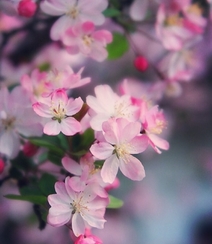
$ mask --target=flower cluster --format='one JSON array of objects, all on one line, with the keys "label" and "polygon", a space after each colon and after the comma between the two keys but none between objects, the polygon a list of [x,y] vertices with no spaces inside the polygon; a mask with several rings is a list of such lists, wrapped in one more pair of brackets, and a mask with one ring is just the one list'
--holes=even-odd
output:
[{"label": "flower cluster", "polygon": [[[166,102],[171,107],[166,95],[178,97],[182,90],[180,82],[190,81],[201,68],[200,61],[208,56],[198,49],[211,20],[211,14],[207,17],[202,6],[189,0],[155,1],[142,0],[124,1],[92,0],[1,0],[0,7],[4,13],[0,11],[0,49],[1,53],[0,96],[0,176],[5,174],[5,181],[12,178],[16,182],[21,195],[9,195],[9,198],[29,201],[48,210],[46,219],[42,220],[42,214],[38,211],[38,219],[56,227],[66,225],[71,231],[71,235],[75,244],[101,244],[102,240],[91,233],[92,228],[104,229],[106,208],[121,207],[122,201],[110,195],[110,190],[118,187],[120,183],[117,175],[119,171],[126,177],[134,181],[140,181],[146,176],[141,153],[152,153],[161,154],[163,150],[169,150],[169,143],[165,132],[168,125],[166,118],[166,109],[161,109]],[[138,72],[136,77],[122,77],[117,90],[105,83],[114,71],[126,72],[129,68],[130,73]],[[99,62],[120,58],[125,54],[132,65],[122,66],[124,59],[117,61],[112,71],[109,63],[105,62],[105,67],[110,70],[106,76],[100,68]],[[102,75],[99,79],[100,84],[95,85],[93,95],[83,94],[84,85],[92,85],[91,75]],[[54,166],[58,167],[55,174],[50,172]],[[52,164],[47,170],[42,168],[48,163]],[[143,72],[149,76],[145,82]],[[89,62],[85,57],[91,58],[95,62]],[[120,78],[117,72],[116,79]]]}]

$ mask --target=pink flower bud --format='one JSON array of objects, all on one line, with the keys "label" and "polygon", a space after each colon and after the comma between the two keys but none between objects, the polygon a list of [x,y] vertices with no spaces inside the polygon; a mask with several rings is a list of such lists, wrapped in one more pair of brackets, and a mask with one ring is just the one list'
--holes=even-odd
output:
[{"label": "pink flower bud", "polygon": [[3,159],[0,158],[0,174],[3,173],[5,167],[5,163]]},{"label": "pink flower bud", "polygon": [[32,17],[34,15],[37,8],[37,7],[36,3],[30,0],[23,0],[19,2],[18,9],[18,14],[21,16],[28,17]]},{"label": "pink flower bud", "polygon": [[28,142],[25,143],[23,147],[23,152],[25,156],[30,157],[34,156],[38,150],[38,146],[35,145],[28,141]]},{"label": "pink flower bud", "polygon": [[143,72],[146,71],[149,65],[148,66],[148,61],[143,57],[141,56],[137,56],[139,57],[136,57],[134,61],[134,65],[136,69]]}]

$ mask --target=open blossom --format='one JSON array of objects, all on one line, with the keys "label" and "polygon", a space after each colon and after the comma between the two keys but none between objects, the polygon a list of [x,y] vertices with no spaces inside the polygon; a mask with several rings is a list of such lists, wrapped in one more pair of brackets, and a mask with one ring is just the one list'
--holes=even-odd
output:
[{"label": "open blossom", "polygon": [[99,197],[93,190],[94,186],[90,187],[89,184],[82,192],[77,192],[73,189],[69,183],[71,177],[66,177],[65,182],[56,182],[55,187],[56,194],[48,195],[48,201],[51,206],[47,219],[48,223],[56,227],[58,227],[68,223],[71,221],[72,229],[75,236],[79,236],[85,233],[85,230],[87,226],[93,227],[101,229],[104,227],[105,219],[104,220],[105,209],[108,204],[108,199]]},{"label": "open blossom", "polygon": [[71,0],[67,1],[59,0],[46,0],[41,3],[41,9],[46,13],[50,15],[57,16],[62,16],[53,24],[51,31],[51,38],[58,41],[61,36],[69,27],[73,27],[74,25],[88,21],[92,22],[96,25],[102,25],[105,20],[104,15],[101,13],[107,8],[108,2],[107,0]]},{"label": "open blossom", "polygon": [[6,88],[1,89],[0,92],[1,101],[0,102],[0,153],[5,154],[7,157],[12,158],[16,157],[20,149],[20,144],[21,146],[20,140],[22,135],[26,137],[35,136],[42,136],[42,126],[38,121],[39,117],[34,113],[31,107],[31,103],[24,90],[20,87],[15,87],[10,94]]},{"label": "open blossom", "polygon": [[44,102],[38,102],[33,104],[33,108],[36,113],[42,117],[46,118],[47,120],[46,124],[44,126],[43,132],[48,135],[57,135],[61,132],[66,135],[70,136],[75,134],[81,131],[81,124],[75,118],[71,117],[78,112],[79,112],[82,107],[83,103],[82,99],[79,97],[73,100],[74,99],[68,99],[68,97],[66,93],[63,89],[57,89],[49,98],[48,96],[45,100],[45,104]]},{"label": "open blossom", "polygon": [[21,80],[21,84],[26,91],[30,94],[31,94],[32,100],[38,101],[43,100],[42,96],[48,96],[53,92],[58,89],[67,89],[65,90],[76,88],[84,85],[90,82],[90,78],[82,78],[81,80],[81,73],[83,72],[83,68],[82,68],[76,73],[74,73],[72,69],[68,64],[64,69],[60,70],[55,69],[51,70],[48,72],[41,72],[37,69],[35,69],[31,74],[31,78],[30,76],[26,74],[22,76]]},{"label": "open blossom", "polygon": [[200,7],[196,4],[191,4],[189,0],[185,0],[181,1],[172,1],[167,4],[161,4],[159,8],[157,16],[156,31],[157,35],[161,40],[165,48],[171,50],[180,50],[184,46],[186,42],[190,40],[194,37],[203,33],[204,28],[206,25],[206,19],[202,17],[202,11]]},{"label": "open blossom", "polygon": [[90,111],[91,119],[90,123],[92,128],[98,131],[102,131],[102,123],[107,120],[111,118],[125,118],[129,120],[130,121],[135,121],[138,119],[139,113],[137,106],[133,106],[131,101],[130,96],[127,95],[119,96],[115,93],[113,91],[108,85],[100,85],[95,87],[95,93],[96,97],[89,95],[86,100],[87,103],[91,109]]},{"label": "open blossom", "polygon": [[74,160],[66,156],[62,159],[62,164],[65,169],[69,172],[75,176],[71,177],[70,182],[70,184],[75,191],[83,191],[87,184],[97,184],[98,186],[99,187],[95,187],[96,192],[99,196],[104,197],[108,197],[108,195],[105,189],[106,188],[107,190],[112,189],[118,186],[118,182],[117,178],[112,184],[108,184],[104,183],[100,174],[100,169],[95,167],[94,162],[95,161],[93,156],[89,151],[87,154],[82,157],[81,156],[80,163],[75,162]]},{"label": "open blossom", "polygon": [[160,135],[165,127],[166,127],[166,121],[163,112],[158,110],[158,105],[154,106],[145,113],[141,119],[142,121],[142,127],[149,139],[149,143],[157,153],[161,153],[161,152],[158,148],[165,150],[168,150],[169,148],[169,143],[165,140],[159,137],[158,135]]},{"label": "open blossom", "polygon": [[67,51],[71,54],[76,54],[80,52],[81,53],[86,56],[90,57],[100,62],[107,58],[108,53],[107,52],[105,48],[108,43],[112,42],[112,35],[109,31],[105,30],[101,30],[95,31],[95,27],[93,23],[88,21],[84,23],[76,25],[76,26],[69,28],[62,37],[63,44],[64,43],[67,47]]},{"label": "open blossom", "polygon": [[146,136],[140,134],[141,126],[140,122],[130,122],[125,119],[110,119],[112,120],[103,123],[103,133],[105,141],[98,141],[91,146],[90,150],[95,157],[105,161],[101,170],[101,175],[104,181],[110,183],[114,181],[117,174],[119,168],[124,175],[129,178],[136,181],[141,180],[145,177],[145,172],[143,167],[140,161],[135,157],[131,155],[140,153],[147,149],[148,141]]},{"label": "open blossom", "polygon": [[168,80],[173,81],[187,81],[191,80],[194,75],[201,69],[201,59],[200,55],[198,55],[196,48],[195,50],[195,45],[202,39],[200,38],[193,38],[193,40],[187,43],[181,50],[177,51],[172,51],[167,54],[161,61],[158,65],[158,68],[161,70]]}]

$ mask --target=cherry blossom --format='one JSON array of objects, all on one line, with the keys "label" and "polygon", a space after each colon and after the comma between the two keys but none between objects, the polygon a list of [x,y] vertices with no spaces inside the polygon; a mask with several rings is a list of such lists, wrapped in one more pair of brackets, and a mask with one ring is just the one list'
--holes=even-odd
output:
[{"label": "cherry blossom", "polygon": [[90,111],[91,119],[90,123],[92,128],[98,131],[102,131],[102,123],[107,120],[111,118],[125,118],[129,120],[130,121],[135,121],[138,119],[139,113],[137,106],[133,106],[131,101],[130,96],[127,95],[119,96],[115,93],[113,91],[108,85],[100,85],[95,87],[95,93],[96,97],[89,95],[86,100],[87,103],[91,109]]},{"label": "cherry blossom", "polygon": [[61,38],[63,42],[67,47],[67,51],[71,54],[76,54],[80,52],[81,53],[86,56],[90,57],[100,62],[101,62],[105,59],[106,59],[108,54],[105,48],[108,43],[112,42],[112,35],[109,31],[105,30],[101,30],[95,31],[95,27],[93,23],[88,21],[84,23],[76,25],[76,26],[69,28]]},{"label": "cherry blossom", "polygon": [[33,111],[31,107],[31,103],[29,99],[26,95],[24,91],[21,87],[15,87],[10,94],[6,88],[2,88],[0,91],[0,95],[1,99],[0,104],[0,153],[5,154],[7,157],[12,158],[16,157],[20,149],[21,142],[20,141],[21,135],[26,137],[37,136],[42,136],[42,126],[38,121],[38,117]]},{"label": "cherry blossom", "polygon": [[62,16],[53,24],[51,31],[51,38],[54,40],[58,40],[65,31],[70,27],[82,22],[90,21],[97,25],[101,25],[104,23],[105,19],[102,13],[107,7],[109,1],[105,0],[94,0],[96,1],[90,0],[71,0],[67,1],[59,0],[46,0],[41,3],[41,9],[47,14],[55,16]]},{"label": "cherry blossom", "polygon": [[124,175],[129,178],[136,181],[141,180],[145,177],[145,172],[143,167],[140,161],[130,154],[137,154],[143,152],[147,147],[148,141],[145,135],[140,135],[141,125],[139,122],[128,122],[126,119],[121,118],[117,119],[111,119],[110,121],[104,122],[102,126],[104,134],[105,141],[98,141],[91,146],[90,150],[95,157],[102,160],[106,159],[101,170],[101,175],[104,181],[110,183],[114,181],[119,168]]},{"label": "cherry blossom", "polygon": [[170,3],[166,4],[161,4],[159,8],[157,16],[156,31],[157,35],[161,40],[165,48],[171,50],[179,50],[183,47],[186,42],[190,40],[197,35],[202,34],[205,26],[206,26],[206,20],[202,16],[202,11],[197,4],[190,4],[189,0],[184,1],[174,1]]},{"label": "cherry blossom", "polygon": [[101,229],[104,227],[104,223],[106,222],[104,218],[105,209],[108,203],[108,198],[102,198],[95,194],[93,190],[94,186],[92,184],[92,188],[88,185],[83,191],[77,192],[73,189],[69,183],[71,177],[66,177],[65,182],[56,182],[55,187],[56,194],[48,195],[48,201],[51,207],[49,210],[49,212],[47,220],[49,224],[58,227],[68,223],[71,221],[72,229],[75,236],[79,236],[84,234],[87,226],[93,227]]},{"label": "cherry blossom", "polygon": [[149,143],[157,153],[161,153],[161,151],[157,148],[160,148],[164,150],[168,150],[169,148],[169,143],[165,140],[159,137],[158,135],[162,133],[163,129],[165,128],[167,123],[166,122],[163,112],[158,110],[158,105],[154,106],[150,109],[143,115],[142,122],[143,129],[148,137],[149,139]]},{"label": "cherry blossom", "polygon": [[43,102],[38,102],[33,104],[33,108],[36,113],[40,116],[48,119],[44,126],[43,132],[48,135],[56,135],[60,133],[61,132],[66,135],[73,135],[81,131],[81,124],[74,118],[72,116],[81,110],[83,103],[82,99],[79,97],[73,100],[74,99],[68,99],[68,97],[66,93],[63,89],[59,89],[54,92],[53,92],[52,96],[45,99],[45,103]]}]

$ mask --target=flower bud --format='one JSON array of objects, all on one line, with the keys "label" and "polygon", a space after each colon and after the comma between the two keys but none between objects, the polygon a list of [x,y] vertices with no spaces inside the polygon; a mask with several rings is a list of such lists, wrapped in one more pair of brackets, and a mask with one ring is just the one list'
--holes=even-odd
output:
[{"label": "flower bud", "polygon": [[23,152],[25,156],[30,157],[34,156],[36,154],[38,150],[38,146],[35,145],[28,141],[28,142],[25,143],[23,147]]},{"label": "flower bud", "polygon": [[35,14],[37,7],[36,3],[30,0],[23,0],[19,2],[18,9],[18,14],[21,16],[27,17],[31,17]]},{"label": "flower bud", "polygon": [[3,173],[5,167],[5,163],[3,159],[0,158],[0,174]]},{"label": "flower bud", "polygon": [[134,65],[137,70],[142,72],[146,71],[149,65],[147,60],[142,56],[137,56],[134,61]]}]

